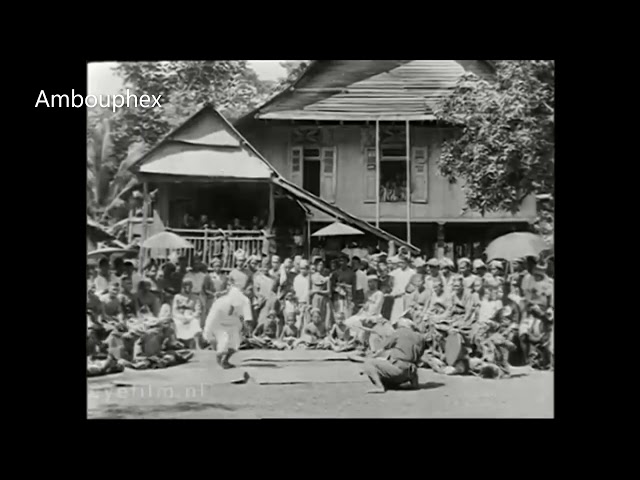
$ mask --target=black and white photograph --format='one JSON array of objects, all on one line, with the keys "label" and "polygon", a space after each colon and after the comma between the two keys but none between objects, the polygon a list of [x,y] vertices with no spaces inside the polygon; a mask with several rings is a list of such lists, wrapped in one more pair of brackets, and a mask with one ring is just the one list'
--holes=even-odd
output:
[{"label": "black and white photograph", "polygon": [[70,106],[86,109],[87,418],[93,419],[486,418],[554,418],[554,376],[555,60],[170,60],[88,62],[86,95],[51,95],[41,91],[35,107]]}]

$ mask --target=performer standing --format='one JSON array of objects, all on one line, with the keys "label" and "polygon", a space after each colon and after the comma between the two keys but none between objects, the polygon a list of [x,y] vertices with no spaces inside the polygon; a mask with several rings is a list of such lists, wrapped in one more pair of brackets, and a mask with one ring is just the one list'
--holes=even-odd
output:
[{"label": "performer standing", "polygon": [[205,339],[211,343],[215,339],[218,364],[225,368],[233,367],[229,362],[230,357],[239,349],[241,343],[244,320],[252,318],[251,303],[241,290],[229,279],[231,286],[226,294],[215,301],[207,317],[204,333]]}]

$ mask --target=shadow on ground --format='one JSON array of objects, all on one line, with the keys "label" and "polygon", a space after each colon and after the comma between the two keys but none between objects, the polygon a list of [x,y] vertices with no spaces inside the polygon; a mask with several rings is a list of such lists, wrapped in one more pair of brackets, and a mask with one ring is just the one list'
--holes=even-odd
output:
[{"label": "shadow on ground", "polygon": [[176,404],[170,405],[138,406],[130,406],[124,407],[113,405],[107,405],[99,417],[115,419],[125,417],[155,415],[154,414],[160,415],[185,412],[194,412],[212,409],[227,411],[236,411],[239,407],[217,403],[181,402]]},{"label": "shadow on ground", "polygon": [[439,382],[427,382],[425,383],[421,383],[419,384],[417,389],[413,389],[409,386],[404,385],[398,388],[392,390],[401,391],[407,390],[409,391],[424,390],[435,389],[440,387],[445,386],[445,383]]}]

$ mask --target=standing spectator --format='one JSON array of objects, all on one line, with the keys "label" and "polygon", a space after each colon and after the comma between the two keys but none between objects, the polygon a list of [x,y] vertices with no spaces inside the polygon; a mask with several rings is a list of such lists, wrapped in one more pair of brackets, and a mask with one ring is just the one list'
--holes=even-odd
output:
[{"label": "standing spectator", "polygon": [[319,309],[321,317],[324,321],[327,329],[331,328],[333,321],[332,311],[330,297],[330,280],[325,271],[324,263],[321,258],[315,261],[316,270],[311,276],[311,307]]},{"label": "standing spectator", "polygon": [[352,268],[355,273],[356,279],[356,284],[354,296],[354,311],[359,311],[363,304],[365,300],[365,295],[367,287],[367,274],[362,270],[362,266],[361,259],[357,256],[352,257]]}]

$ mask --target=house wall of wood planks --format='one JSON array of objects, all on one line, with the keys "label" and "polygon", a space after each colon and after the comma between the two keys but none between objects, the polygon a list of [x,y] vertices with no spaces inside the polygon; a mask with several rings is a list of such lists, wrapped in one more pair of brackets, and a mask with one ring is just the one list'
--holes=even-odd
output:
[{"label": "house wall of wood planks", "polygon": [[[440,154],[442,141],[447,132],[439,128],[423,125],[411,126],[410,139],[412,150],[427,148],[426,201],[411,201],[411,222],[530,222],[536,217],[536,203],[534,197],[526,198],[519,213],[514,216],[506,212],[491,212],[482,217],[477,211],[461,215],[464,204],[464,192],[459,184],[451,184],[439,174],[437,164]],[[345,125],[317,126],[321,131],[317,147],[335,147],[337,154],[335,204],[368,222],[376,223],[376,203],[367,198],[367,150],[373,146],[375,153],[375,138],[372,146],[370,133],[374,127],[361,124],[343,124]],[[291,151],[297,144],[295,131],[301,128],[295,124],[283,124],[279,122],[263,122],[257,121],[246,131],[242,132],[258,151],[286,178],[298,184],[300,176],[292,176],[291,161]],[[405,202],[390,203],[380,202],[380,222],[402,222],[406,220],[407,211]],[[313,221],[334,221],[328,216],[319,212],[314,215]]]}]

